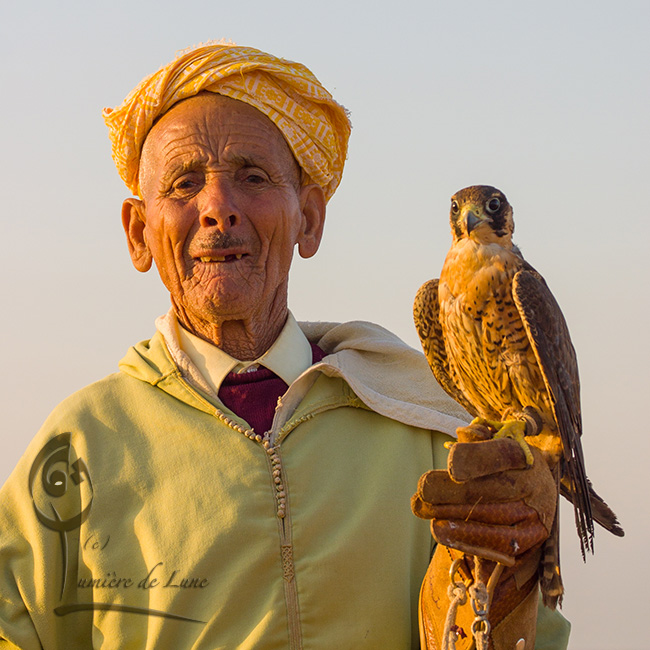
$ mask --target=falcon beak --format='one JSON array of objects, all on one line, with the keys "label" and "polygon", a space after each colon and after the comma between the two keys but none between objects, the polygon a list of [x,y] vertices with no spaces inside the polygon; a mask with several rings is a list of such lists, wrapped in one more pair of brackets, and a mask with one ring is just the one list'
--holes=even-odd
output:
[{"label": "falcon beak", "polygon": [[467,235],[469,235],[475,228],[486,220],[479,212],[478,210],[471,206],[465,214],[464,219]]}]

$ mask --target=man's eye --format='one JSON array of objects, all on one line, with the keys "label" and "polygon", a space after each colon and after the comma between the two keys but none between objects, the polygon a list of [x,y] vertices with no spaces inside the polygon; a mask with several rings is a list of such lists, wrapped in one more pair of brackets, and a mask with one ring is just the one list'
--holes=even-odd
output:
[{"label": "man's eye", "polygon": [[240,173],[240,178],[243,183],[247,185],[254,186],[262,186],[269,183],[269,179],[267,175],[263,172],[257,169],[243,169]]},{"label": "man's eye", "polygon": [[172,192],[178,194],[187,194],[196,191],[200,185],[200,179],[196,175],[192,174],[193,175],[186,175],[182,176],[173,182],[171,189]]}]

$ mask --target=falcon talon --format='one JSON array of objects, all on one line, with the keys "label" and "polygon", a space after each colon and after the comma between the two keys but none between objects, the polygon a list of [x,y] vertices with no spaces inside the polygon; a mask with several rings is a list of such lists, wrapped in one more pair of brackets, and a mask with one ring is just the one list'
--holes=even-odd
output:
[{"label": "falcon talon", "polygon": [[475,425],[482,426],[486,428],[492,435],[498,430],[500,423],[483,418],[477,417],[471,421],[470,426]]},{"label": "falcon talon", "polygon": [[521,447],[526,459],[526,463],[528,467],[533,465],[534,459],[529,446],[525,439],[526,423],[520,420],[509,420],[507,421],[493,424],[498,425],[497,431],[494,436],[494,439],[503,438],[509,438],[515,440]]}]

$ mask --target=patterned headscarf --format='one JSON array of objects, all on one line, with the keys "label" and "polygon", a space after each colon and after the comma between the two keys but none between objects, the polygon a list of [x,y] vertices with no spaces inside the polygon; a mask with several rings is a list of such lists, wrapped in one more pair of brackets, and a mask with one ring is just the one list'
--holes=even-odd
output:
[{"label": "patterned headscarf", "polygon": [[176,59],[142,81],[116,109],[104,108],[103,115],[112,144],[112,155],[120,176],[134,194],[140,194],[138,172],[143,143],[155,121],[176,103],[204,91],[210,91],[242,101],[253,106],[269,117],[282,133],[299,164],[312,181],[322,186],[328,201],[341,180],[351,127],[346,110],[336,102],[313,74],[303,65],[264,53],[256,49],[228,44],[209,43],[181,52]]}]

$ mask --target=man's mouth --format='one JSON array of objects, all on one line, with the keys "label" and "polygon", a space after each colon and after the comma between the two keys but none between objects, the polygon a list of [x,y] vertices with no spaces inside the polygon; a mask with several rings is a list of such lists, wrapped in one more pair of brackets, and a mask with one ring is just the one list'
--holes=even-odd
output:
[{"label": "man's mouth", "polygon": [[200,261],[205,263],[226,262],[230,262],[242,259],[246,254],[240,253],[242,254],[230,254],[223,256],[203,256],[199,257]]}]

